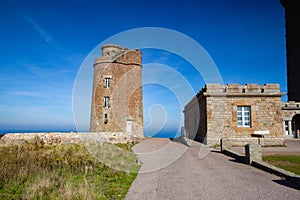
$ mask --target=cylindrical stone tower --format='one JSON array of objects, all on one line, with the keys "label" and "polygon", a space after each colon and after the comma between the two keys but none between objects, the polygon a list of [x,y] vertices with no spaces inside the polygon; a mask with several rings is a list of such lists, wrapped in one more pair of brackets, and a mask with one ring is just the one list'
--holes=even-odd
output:
[{"label": "cylindrical stone tower", "polygon": [[138,50],[133,50],[112,44],[109,44],[102,46],[102,57],[96,59],[94,63],[94,74],[91,111],[90,126],[90,132],[126,132],[129,134],[133,134],[139,137],[143,137],[143,116],[142,93],[142,53]]}]

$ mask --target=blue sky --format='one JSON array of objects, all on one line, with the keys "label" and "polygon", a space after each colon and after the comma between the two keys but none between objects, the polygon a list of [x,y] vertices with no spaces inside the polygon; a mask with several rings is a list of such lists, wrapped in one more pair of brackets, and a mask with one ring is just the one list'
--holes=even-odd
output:
[{"label": "blue sky", "polygon": [[[159,27],[171,29],[182,33],[193,39],[201,45],[214,61],[222,77],[224,83],[237,83],[241,84],[252,83],[280,83],[282,92],[286,92],[286,69],[285,46],[284,11],[278,0],[218,0],[206,1],[202,0],[168,1],[153,0],[149,1],[55,1],[42,1],[38,0],[18,1],[5,0],[0,2],[0,118],[0,131],[9,130],[67,130],[75,130],[72,107],[73,86],[78,71],[83,61],[94,48],[107,38],[126,30],[143,27]],[[145,124],[150,135],[152,129],[156,131],[163,125],[165,131],[176,130],[182,125],[182,111],[176,96],[170,89],[158,84],[144,85],[144,112]],[[170,67],[187,79],[195,93],[206,84],[193,66],[184,59],[172,53],[155,49],[143,49],[143,63],[159,63]],[[166,119],[166,124],[161,124],[161,118]],[[189,94],[185,99],[190,99],[193,94]],[[147,72],[142,75],[147,76]]]}]

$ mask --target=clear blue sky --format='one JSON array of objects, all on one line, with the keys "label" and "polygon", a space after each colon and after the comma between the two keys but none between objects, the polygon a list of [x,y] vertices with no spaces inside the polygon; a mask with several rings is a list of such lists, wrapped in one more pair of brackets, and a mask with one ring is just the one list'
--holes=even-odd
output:
[{"label": "clear blue sky", "polygon": [[[175,30],[185,34],[201,44],[214,61],[218,68],[225,84],[230,83],[244,84],[249,83],[280,83],[282,92],[286,92],[286,69],[285,46],[284,11],[278,0],[205,0],[165,1],[159,0],[143,1],[139,0],[129,1],[124,0],[108,1],[71,1],[11,0],[1,0],[0,6],[0,131],[7,130],[75,130],[72,111],[72,98],[73,86],[77,72],[86,56],[100,43],[111,36],[130,29],[142,27],[161,27]],[[166,130],[175,130],[182,125],[182,111],[174,94],[167,88],[156,84],[144,86],[144,112],[146,127],[153,122],[152,128],[164,126]],[[202,88],[205,83],[188,62],[174,54],[154,49],[144,49],[143,53],[144,63],[160,63],[171,67],[188,79],[195,92]],[[167,118],[166,123],[161,125],[158,119]]]}]

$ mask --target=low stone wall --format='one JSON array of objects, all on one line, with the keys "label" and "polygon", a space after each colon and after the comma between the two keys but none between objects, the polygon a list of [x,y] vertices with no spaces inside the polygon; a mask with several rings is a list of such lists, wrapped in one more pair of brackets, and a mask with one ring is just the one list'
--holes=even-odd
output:
[{"label": "low stone wall", "polygon": [[91,143],[95,142],[99,143],[103,143],[107,142],[112,143],[130,143],[139,141],[139,139],[134,135],[128,133],[120,132],[110,132],[88,133],[90,132],[82,133],[72,133],[50,132],[45,133],[14,133],[6,134],[0,138],[0,146],[7,146],[24,144],[29,143],[33,144],[52,145],[67,143]]},{"label": "low stone wall", "polygon": [[227,139],[223,139],[221,144],[225,144],[222,148],[222,153],[233,158],[242,163],[245,163],[272,174],[283,177],[290,180],[297,185],[300,185],[300,176],[296,175],[293,173],[289,171],[279,168],[276,167],[263,161],[262,160],[262,153],[261,148],[259,145],[255,144],[249,144],[245,145],[245,156],[243,155],[226,148],[227,143]]},{"label": "low stone wall", "polygon": [[[229,140],[231,146],[244,146],[249,143],[253,143],[258,144],[262,146],[280,146],[284,145],[284,138],[265,138],[251,137],[247,137],[235,138],[229,137],[231,138],[226,138],[226,140]],[[211,146],[220,145],[220,139],[222,138],[210,138],[208,139],[207,140],[207,145]]]}]

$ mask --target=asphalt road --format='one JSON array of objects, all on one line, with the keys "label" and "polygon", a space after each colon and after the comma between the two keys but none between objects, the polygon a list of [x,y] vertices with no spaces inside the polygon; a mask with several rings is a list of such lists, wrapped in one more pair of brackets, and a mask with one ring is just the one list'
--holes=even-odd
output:
[{"label": "asphalt road", "polygon": [[136,145],[134,149],[144,164],[143,165],[140,172],[129,191],[126,197],[127,200],[136,199],[140,200],[145,199],[153,200],[158,199],[170,199],[174,200],[178,199],[182,200],[201,199],[209,200],[210,199],[260,199],[265,200],[300,199],[300,188],[287,180],[283,180],[279,177],[268,173],[247,165],[237,162],[233,159],[224,155],[217,151],[212,151],[199,144],[193,145],[189,147],[183,144],[165,139],[147,139]]}]

